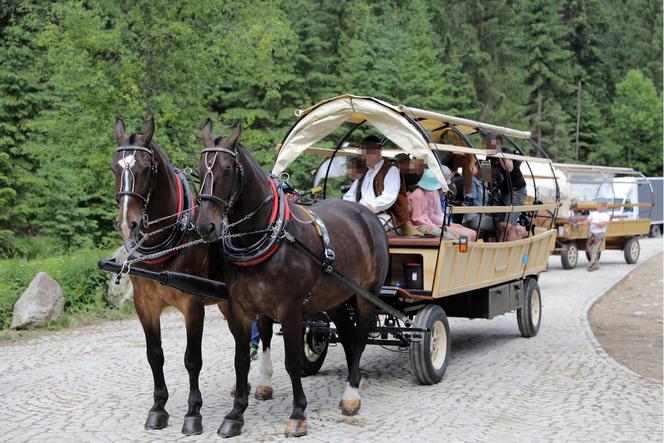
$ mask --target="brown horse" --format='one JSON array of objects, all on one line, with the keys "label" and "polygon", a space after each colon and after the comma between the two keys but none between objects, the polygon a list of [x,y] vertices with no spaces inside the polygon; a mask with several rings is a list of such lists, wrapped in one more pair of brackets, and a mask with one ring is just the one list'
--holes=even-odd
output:
[{"label": "brown horse", "polygon": [[[117,118],[115,128],[118,145],[111,165],[116,181],[116,195],[118,202],[118,217],[116,226],[125,241],[125,248],[136,251],[131,254],[159,252],[199,237],[193,230],[185,230],[193,223],[194,201],[188,197],[188,186],[183,176],[172,166],[163,150],[152,139],[155,128],[153,119],[149,120],[143,133],[126,136],[123,121]],[[163,374],[164,355],[161,344],[160,315],[165,307],[173,306],[184,315],[186,328],[187,340],[184,363],[189,375],[190,388],[187,411],[182,429],[183,434],[199,434],[203,431],[200,411],[202,399],[199,387],[199,374],[202,366],[201,345],[205,312],[204,306],[218,302],[200,298],[160,284],[155,281],[132,277],[135,308],[145,333],[148,361],[152,371],[154,383],[154,403],[148,414],[145,429],[160,429],[167,426],[169,416],[165,409],[168,393]],[[152,260],[146,260],[139,265],[143,268],[156,271],[168,270],[221,280],[218,248],[205,244],[199,244]],[[271,330],[263,335],[263,345],[269,347]],[[137,247],[136,243],[143,234],[149,236]],[[219,309],[226,313],[227,304],[219,303]]]},{"label": "brown horse", "polygon": [[[203,239],[212,242],[221,242],[225,256],[223,271],[229,291],[229,327],[235,339],[236,394],[232,411],[225,418],[217,433],[226,437],[239,435],[243,424],[243,414],[248,404],[248,393],[245,389],[249,367],[248,343],[252,321],[259,313],[281,322],[286,352],[286,368],[293,385],[294,407],[285,431],[285,436],[301,436],[307,433],[305,410],[307,402],[301,383],[302,324],[305,317],[325,310],[335,323],[345,351],[349,372],[347,385],[340,405],[344,414],[351,415],[357,413],[360,407],[359,385],[360,381],[359,361],[367,341],[369,326],[373,319],[374,305],[357,296],[354,320],[349,318],[345,304],[353,295],[353,291],[323,271],[320,264],[313,261],[291,243],[280,239],[288,234],[323,258],[323,241],[303,208],[286,200],[274,180],[263,171],[247,150],[238,144],[241,128],[237,127],[229,138],[213,140],[212,123],[208,120],[203,130],[204,148],[199,165],[201,181],[200,210],[197,220],[197,228]],[[373,213],[358,204],[339,200],[318,202],[311,209],[327,226],[332,248],[336,253],[334,267],[357,284],[377,295],[386,277],[389,257],[386,233]]]}]

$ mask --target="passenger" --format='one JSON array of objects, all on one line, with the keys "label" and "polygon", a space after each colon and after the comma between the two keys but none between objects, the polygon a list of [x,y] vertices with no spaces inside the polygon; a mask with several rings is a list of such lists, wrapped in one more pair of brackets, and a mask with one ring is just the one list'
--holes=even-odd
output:
[{"label": "passenger", "polygon": [[578,224],[585,224],[589,225],[589,233],[586,246],[586,250],[590,257],[589,264],[587,270],[591,273],[599,268],[599,257],[602,245],[611,216],[606,212],[608,205],[606,199],[599,199],[597,203],[596,211],[591,212],[584,221]]},{"label": "passenger", "polygon": [[340,199],[349,190],[354,180],[358,179],[363,173],[366,168],[364,160],[358,155],[349,155],[346,159],[345,165],[346,171],[346,175],[336,177],[328,178],[326,185],[326,199]]},{"label": "passenger", "polygon": [[[426,234],[430,234],[440,236],[442,231],[445,215],[438,192],[442,187],[431,171],[427,169],[413,191],[408,193],[409,202],[412,209],[411,217],[413,224],[417,226],[417,229]],[[456,223],[449,223],[445,228],[445,234],[447,238],[458,238],[465,235],[469,240],[474,241],[476,236],[475,232]],[[448,183],[452,172],[445,165],[441,166],[444,175]]]},{"label": "passenger", "polygon": [[422,233],[440,236],[442,231],[441,228],[444,221],[444,214],[441,207],[439,196],[437,191],[443,187],[436,178],[431,170],[426,169],[418,182],[412,192],[408,192],[408,198],[411,209],[411,221]]},{"label": "passenger", "polygon": [[399,169],[382,159],[382,146],[379,139],[374,136],[367,136],[360,145],[362,156],[366,162],[366,168],[361,177],[355,180],[350,188],[343,197],[344,200],[353,201],[360,203],[379,216],[388,230],[393,229],[399,229],[402,235],[421,235],[410,221],[408,207],[408,199],[404,183],[399,173]]},{"label": "passenger", "polygon": [[[520,169],[521,163],[522,162],[504,158],[498,158],[497,161],[500,167],[501,178],[500,189],[502,203],[507,206],[521,206],[525,204],[527,195],[526,182]],[[498,134],[489,134],[486,139],[487,149],[503,150],[502,143],[502,137]],[[516,225],[519,218],[520,212],[505,213],[502,220],[507,221],[512,225]]]},{"label": "passenger", "polygon": [[[472,177],[471,184],[471,194],[466,193],[465,203],[470,206],[485,206],[484,202],[488,202],[489,198],[488,191],[483,182],[476,176],[479,172],[476,162],[471,162],[468,166]],[[462,225],[475,231],[486,232],[494,233],[495,227],[493,217],[488,214],[483,214],[478,213],[474,214],[464,214]]]},{"label": "passenger", "polygon": [[394,157],[394,163],[399,169],[400,173],[404,180],[407,191],[412,191],[415,187],[422,176],[424,172],[424,161],[420,159],[412,159],[405,153],[401,153]]}]

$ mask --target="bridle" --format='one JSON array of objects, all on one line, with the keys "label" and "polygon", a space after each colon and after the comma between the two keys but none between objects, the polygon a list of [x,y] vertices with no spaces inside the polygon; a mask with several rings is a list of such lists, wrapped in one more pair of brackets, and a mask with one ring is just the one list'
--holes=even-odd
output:
[{"label": "bridle", "polygon": [[[120,183],[120,191],[116,193],[116,201],[119,201],[121,197],[126,196],[134,198],[142,202],[141,215],[144,225],[147,225],[148,221],[146,217],[146,210],[149,203],[153,187],[153,183],[157,173],[157,165],[154,159],[154,153],[152,149],[143,146],[131,145],[126,146],[120,146],[116,148],[116,152],[122,152],[123,156],[118,162],[122,169]],[[136,151],[147,152],[150,156],[150,161],[148,190],[146,196],[141,195],[135,191],[135,177],[132,168],[135,162],[135,157]],[[129,151],[133,152],[127,158],[126,154]]]},{"label": "bridle", "polygon": [[[206,170],[201,181],[201,191],[198,197],[200,201],[207,200],[222,205],[223,211],[221,219],[221,236],[216,241],[224,256],[237,266],[252,266],[266,260],[277,251],[290,217],[288,202],[276,177],[271,176],[267,177],[271,193],[256,208],[232,223],[228,222],[228,216],[234,205],[243,191],[245,176],[243,167],[239,161],[237,147],[233,150],[216,146],[204,148],[200,153],[205,155]],[[213,195],[214,177],[213,168],[220,153],[230,155],[234,160],[233,172],[234,176],[230,196],[227,200]],[[248,232],[231,233],[231,228],[251,219],[266,205],[271,203],[271,214],[266,228]],[[259,239],[248,246],[238,246],[233,243],[233,239],[253,235],[260,235]],[[208,179],[211,180],[209,193],[205,193],[205,184]]]},{"label": "bridle", "polygon": [[[224,219],[243,190],[244,184],[244,170],[238,159],[237,149],[232,150],[225,148],[214,146],[204,148],[201,152],[201,155],[205,155],[205,160],[206,170],[201,181],[200,190],[198,197],[199,202],[203,200],[211,201],[221,205],[224,211]],[[233,171],[233,180],[230,197],[228,201],[214,195],[214,174],[213,169],[220,152],[229,155],[234,158]],[[204,193],[205,186],[208,176],[210,179],[210,189],[209,193]],[[212,159],[210,163],[209,155],[213,153]],[[239,180],[239,191],[236,184]]]}]

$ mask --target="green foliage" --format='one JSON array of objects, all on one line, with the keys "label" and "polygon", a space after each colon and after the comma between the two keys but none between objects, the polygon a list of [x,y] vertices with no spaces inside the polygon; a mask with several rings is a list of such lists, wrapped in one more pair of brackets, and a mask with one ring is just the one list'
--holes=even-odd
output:
[{"label": "green foliage", "polygon": [[609,133],[610,143],[603,149],[595,151],[591,156],[591,160],[607,164],[622,164],[643,172],[648,175],[660,175],[662,171],[662,96],[657,94],[653,82],[637,70],[630,70],[624,80],[616,85],[616,96],[611,108]]},{"label": "green foliage", "polygon": [[7,329],[11,323],[13,306],[34,277],[40,271],[44,271],[57,281],[65,295],[65,313],[97,312],[107,308],[104,297],[108,275],[99,271],[96,264],[98,260],[110,255],[108,251],[92,250],[82,250],[73,255],[53,257],[27,261],[19,259],[4,260],[0,262],[0,329]]},{"label": "green foliage", "polygon": [[[138,0],[133,2],[0,0],[0,208],[0,256],[34,256],[109,245],[118,238],[111,226],[115,213],[113,178],[107,167],[114,147],[113,121],[121,115],[129,132],[141,132],[146,117],[156,117],[156,138],[176,166],[193,166],[198,160],[202,124],[208,116],[216,121],[215,135],[229,135],[232,125],[243,122],[243,142],[267,170],[276,156],[275,148],[294,121],[293,112],[328,97],[349,93],[374,96],[401,103],[530,130],[557,161],[577,161],[575,138],[577,84],[583,87],[578,160],[639,168],[653,174],[661,174],[662,4],[654,0],[565,0],[557,3],[546,0],[388,1],[367,0],[328,2],[318,0],[268,1],[212,0],[206,3]],[[297,187],[307,189],[320,158],[304,155],[290,173]],[[358,131],[350,142],[356,143],[367,131]]]}]

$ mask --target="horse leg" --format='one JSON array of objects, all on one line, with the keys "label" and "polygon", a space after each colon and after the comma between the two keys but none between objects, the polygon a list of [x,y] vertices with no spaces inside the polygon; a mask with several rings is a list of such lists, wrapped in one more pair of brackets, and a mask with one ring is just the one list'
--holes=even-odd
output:
[{"label": "horse leg", "polygon": [[350,375],[353,364],[353,339],[355,327],[351,321],[348,309],[344,303],[327,312],[337,329],[337,334],[342,345],[346,356],[346,364],[348,368],[348,376],[346,379],[346,389],[342,398],[339,402],[339,409],[344,410],[344,400],[351,401],[358,397],[350,390]]},{"label": "horse leg", "polygon": [[273,373],[270,350],[274,322],[271,318],[264,316],[259,316],[258,320],[258,326],[262,347],[262,352],[260,358],[260,381],[255,391],[255,398],[259,400],[268,400],[273,398],[273,389],[271,386],[271,380]]},{"label": "horse leg", "polygon": [[201,434],[203,430],[202,425],[202,418],[200,412],[202,404],[202,398],[199,386],[199,376],[202,366],[202,355],[201,350],[203,329],[205,313],[205,309],[203,303],[197,300],[188,304],[187,309],[183,310],[184,314],[187,334],[187,345],[184,358],[184,363],[189,375],[190,389],[188,401],[188,410],[185,417],[182,429],[182,433],[186,435],[194,435]]},{"label": "horse leg", "polygon": [[225,417],[217,432],[221,437],[233,437],[241,434],[241,429],[244,423],[243,415],[248,405],[248,395],[249,393],[247,383],[250,364],[250,351],[249,347],[251,334],[251,326],[256,316],[247,315],[239,309],[233,309],[233,304],[230,307],[231,314],[228,318],[229,326],[235,340],[235,357],[236,387],[233,408]]},{"label": "horse leg", "polygon": [[286,437],[299,437],[307,434],[307,423],[305,413],[307,402],[303,389],[301,381],[301,361],[302,339],[302,326],[303,320],[301,312],[296,307],[292,309],[286,311],[296,313],[293,318],[281,323],[285,347],[286,365],[286,369],[291,379],[293,391],[293,411],[288,422],[284,433]]},{"label": "horse leg", "polygon": [[365,349],[371,323],[374,317],[374,305],[361,297],[357,297],[357,303],[355,325],[352,332],[352,354],[349,366],[349,372],[348,381],[342,399],[341,404],[342,414],[350,416],[358,414],[361,404],[361,398],[359,394],[359,387],[361,379],[360,366],[361,355]]},{"label": "horse leg", "polygon": [[164,359],[163,350],[161,345],[160,322],[160,314],[163,306],[159,306],[156,302],[147,301],[141,296],[135,297],[135,308],[143,328],[146,340],[147,358],[153,375],[154,389],[153,397],[154,403],[148,414],[144,429],[161,429],[167,427],[169,415],[165,409],[165,405],[169,396],[164,377],[163,371]]}]

